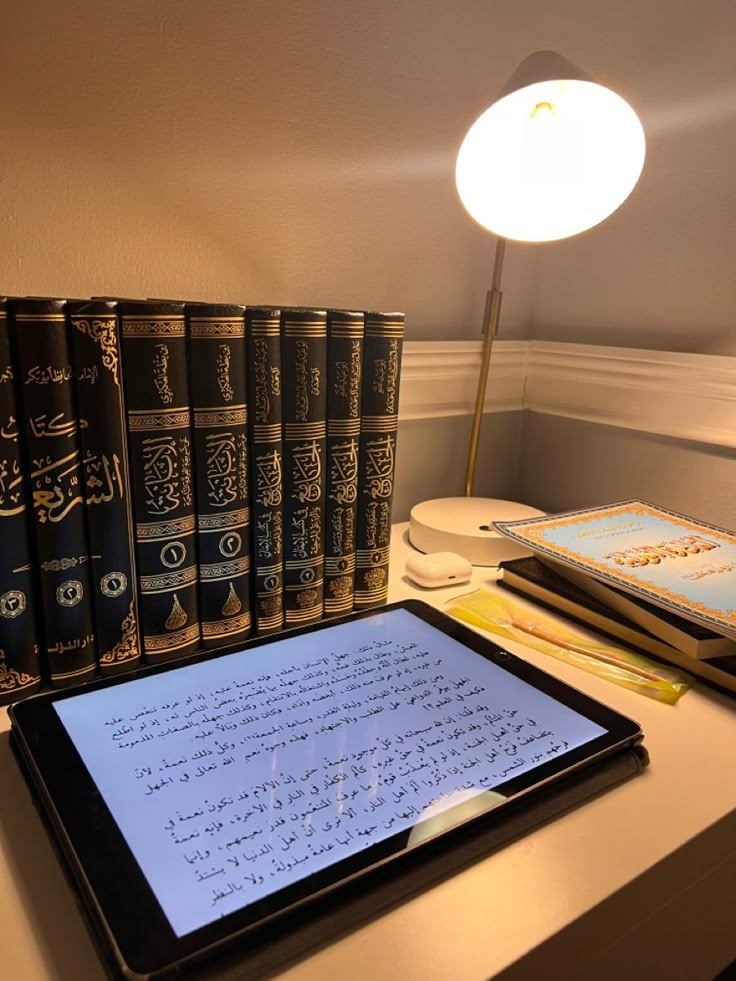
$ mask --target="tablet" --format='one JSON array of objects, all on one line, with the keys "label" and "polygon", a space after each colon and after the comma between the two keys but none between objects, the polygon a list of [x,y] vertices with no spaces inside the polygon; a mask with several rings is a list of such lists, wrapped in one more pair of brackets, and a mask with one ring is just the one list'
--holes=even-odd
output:
[{"label": "tablet", "polygon": [[10,708],[12,738],[24,770],[116,974],[129,978],[158,978],[234,941],[253,938],[276,918],[320,904],[360,876],[395,874],[409,854],[416,860],[526,799],[640,741],[640,726],[504,650],[422,602],[406,601],[220,652],[29,699]]}]

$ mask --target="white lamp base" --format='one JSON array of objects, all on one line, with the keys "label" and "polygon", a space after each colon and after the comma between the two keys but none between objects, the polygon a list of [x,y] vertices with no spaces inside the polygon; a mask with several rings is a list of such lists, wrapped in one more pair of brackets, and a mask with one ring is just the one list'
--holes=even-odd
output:
[{"label": "white lamp base", "polygon": [[465,558],[474,566],[496,566],[503,560],[531,555],[532,552],[493,530],[492,523],[498,520],[518,520],[544,515],[543,511],[512,501],[470,497],[455,497],[426,501],[415,505],[410,512],[409,540],[414,547],[423,553],[453,552]]}]

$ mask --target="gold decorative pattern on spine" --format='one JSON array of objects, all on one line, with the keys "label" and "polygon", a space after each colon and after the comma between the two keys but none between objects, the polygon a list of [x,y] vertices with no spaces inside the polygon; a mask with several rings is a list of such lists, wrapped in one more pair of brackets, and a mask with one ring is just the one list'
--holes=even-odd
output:
[{"label": "gold decorative pattern on spine", "polygon": [[247,613],[239,617],[229,618],[225,620],[206,622],[202,624],[202,636],[206,638],[214,638],[227,636],[240,631],[250,628],[251,624],[251,614]]},{"label": "gold decorative pattern on spine", "polygon": [[[298,593],[305,594],[306,591],[312,593],[316,587],[323,585],[323,579],[320,577],[315,577],[306,583],[290,584],[285,586],[284,588],[287,593]],[[317,602],[316,594],[313,602]]]},{"label": "gold decorative pattern on spine", "polygon": [[285,622],[288,624],[294,624],[305,623],[315,619],[320,619],[322,612],[321,604],[315,607],[307,609],[303,611],[297,611],[287,610],[285,616]]},{"label": "gold decorative pattern on spine", "polygon": [[124,337],[134,339],[143,338],[184,337],[186,333],[185,323],[183,315],[179,318],[157,318],[153,316],[124,315],[122,319],[122,328]]},{"label": "gold decorative pattern on spine", "polygon": [[245,336],[245,326],[243,318],[224,318],[190,317],[190,337],[195,338],[209,338],[230,337],[241,338]]},{"label": "gold decorative pattern on spine", "polygon": [[284,439],[304,439],[325,437],[326,432],[326,421],[321,422],[301,423],[284,423]]},{"label": "gold decorative pattern on spine", "polygon": [[121,639],[107,652],[100,657],[100,665],[108,665],[121,662],[138,657],[140,653],[138,643],[134,605],[131,600],[129,611],[121,624]]},{"label": "gold decorative pattern on spine", "polygon": [[178,595],[174,593],[172,608],[164,624],[167,630],[175,631],[185,626],[188,619],[188,615],[182,607],[178,599]]},{"label": "gold decorative pattern on spine", "polygon": [[358,417],[353,419],[329,419],[327,423],[327,431],[330,436],[358,436],[361,430],[361,422]]},{"label": "gold decorative pattern on spine", "polygon": [[194,428],[206,428],[218,426],[247,425],[247,409],[245,405],[225,408],[199,408],[194,410]]},{"label": "gold decorative pattern on spine", "polygon": [[398,418],[395,416],[364,416],[361,423],[362,431],[366,433],[376,432],[381,433],[388,431],[398,431]]},{"label": "gold decorative pattern on spine", "polygon": [[28,323],[39,322],[64,322],[66,318],[63,313],[59,314],[30,314],[16,313],[14,318],[16,322]]},{"label": "gold decorative pattern on spine", "polygon": [[117,342],[115,328],[116,320],[115,315],[106,318],[96,317],[91,319],[81,318],[71,318],[72,325],[80,332],[88,336],[102,347],[102,362],[104,367],[111,371],[115,384],[119,387],[118,367],[119,361]]},{"label": "gold decorative pattern on spine", "polygon": [[196,521],[195,516],[189,516],[165,522],[141,523],[136,524],[136,533],[139,540],[155,540],[173,537],[183,537],[195,531]]},{"label": "gold decorative pattern on spine", "polygon": [[247,526],[249,523],[249,509],[247,508],[222,514],[204,515],[198,515],[198,526],[200,531],[220,530],[226,528],[238,528]]},{"label": "gold decorative pattern on spine", "polygon": [[191,413],[189,408],[181,408],[160,410],[153,413],[146,411],[130,410],[128,414],[128,422],[130,430],[139,431],[163,430],[188,428],[191,424]]},{"label": "gold decorative pattern on spine", "polygon": [[235,591],[232,582],[230,582],[228,596],[225,603],[222,608],[222,612],[223,616],[230,617],[240,613],[242,608],[242,603]]},{"label": "gold decorative pattern on spine", "polygon": [[228,562],[211,564],[207,564],[201,563],[199,569],[201,579],[210,581],[222,579],[235,578],[243,575],[250,571],[250,556]]},{"label": "gold decorative pattern on spine", "polygon": [[139,576],[139,585],[141,593],[148,594],[166,592],[187,586],[195,582],[197,577],[197,566],[192,566],[169,574],[145,576]]},{"label": "gold decorative pattern on spine", "polygon": [[325,559],[325,571],[328,576],[333,576],[349,574],[354,572],[356,564],[355,553],[348,555],[343,555],[339,557],[327,556]]},{"label": "gold decorative pattern on spine", "polygon": [[92,664],[72,671],[59,671],[52,668],[50,671],[50,676],[52,681],[63,680],[73,678],[78,678],[90,674],[94,674],[96,670],[96,664]]},{"label": "gold decorative pattern on spine", "polygon": [[390,545],[382,547],[370,550],[358,550],[356,554],[357,556],[357,564],[359,568],[369,568],[373,566],[388,563],[390,558]]},{"label": "gold decorative pattern on spine", "polygon": [[19,691],[36,683],[40,680],[40,676],[32,676],[26,672],[22,672],[12,668],[8,668],[5,663],[5,656],[4,651],[0,648],[0,692],[4,692]]},{"label": "gold decorative pattern on spine", "polygon": [[304,568],[310,568],[322,566],[323,561],[323,555],[313,556],[302,559],[289,560],[285,561],[284,566],[287,570],[300,570]]},{"label": "gold decorative pattern on spine", "polygon": [[163,635],[150,635],[144,637],[144,648],[147,654],[166,653],[176,650],[189,645],[194,641],[199,639],[200,633],[200,628],[198,622],[180,631],[174,633]]}]

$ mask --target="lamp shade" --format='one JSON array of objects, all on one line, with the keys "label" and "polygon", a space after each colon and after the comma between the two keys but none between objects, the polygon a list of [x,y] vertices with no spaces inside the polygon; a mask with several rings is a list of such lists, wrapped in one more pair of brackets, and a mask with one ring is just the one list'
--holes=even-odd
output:
[{"label": "lamp shade", "polygon": [[556,240],[577,234],[603,221],[627,198],[639,178],[645,158],[645,135],[637,114],[621,96],[594,81],[555,52],[537,52],[523,61],[499,98],[474,123],[463,140],[456,163],[456,184],[462,203],[473,218],[485,228],[506,239],[536,242]]}]

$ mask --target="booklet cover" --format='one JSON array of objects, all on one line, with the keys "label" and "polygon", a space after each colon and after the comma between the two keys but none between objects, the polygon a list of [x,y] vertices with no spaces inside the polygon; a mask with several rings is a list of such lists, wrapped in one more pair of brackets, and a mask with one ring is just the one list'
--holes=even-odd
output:
[{"label": "booklet cover", "polygon": [[725,530],[638,500],[631,500],[612,505],[511,522],[497,522],[493,525],[498,531],[547,558],[639,597],[727,636],[736,637],[736,535]]}]

